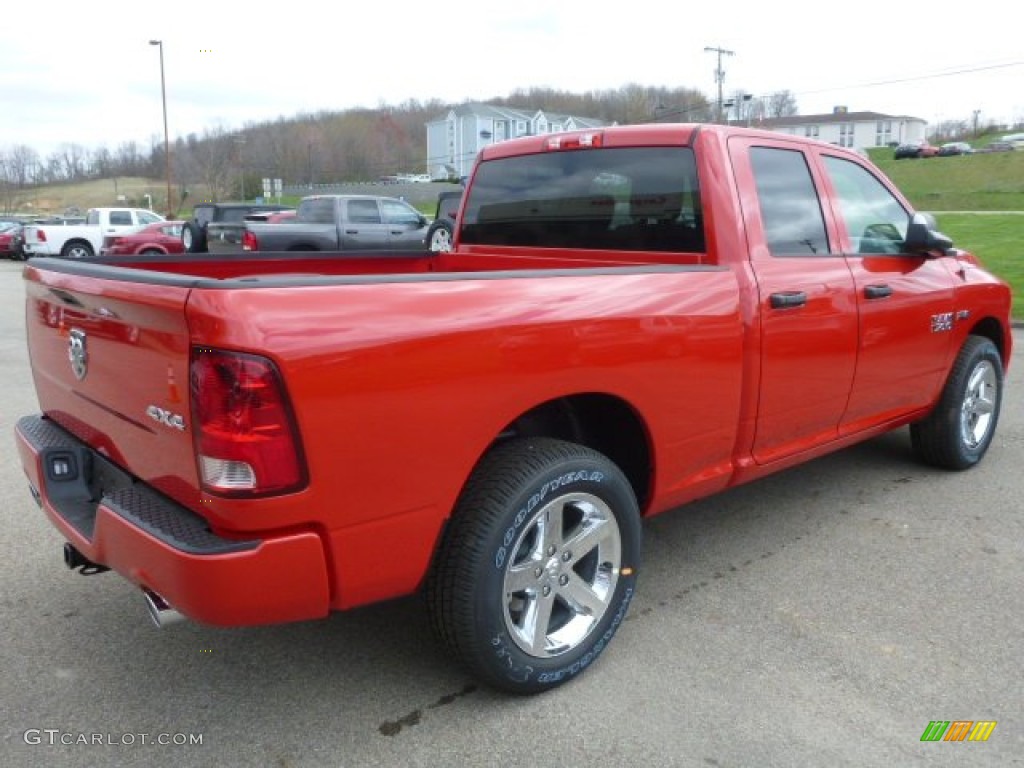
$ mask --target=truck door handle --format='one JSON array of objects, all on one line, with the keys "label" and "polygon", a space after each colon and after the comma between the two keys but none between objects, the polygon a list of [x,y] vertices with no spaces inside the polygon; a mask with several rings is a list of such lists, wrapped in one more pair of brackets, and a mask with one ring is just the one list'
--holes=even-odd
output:
[{"label": "truck door handle", "polygon": [[781,292],[771,294],[770,299],[771,308],[778,309],[794,308],[804,306],[807,300],[807,296],[805,292],[799,291],[793,291],[789,292]]},{"label": "truck door handle", "polygon": [[347,234],[358,234],[360,230],[356,229],[346,229],[345,232]]},{"label": "truck door handle", "polygon": [[875,299],[886,298],[892,295],[893,291],[890,286],[882,284],[883,285],[871,285],[865,286],[864,293],[866,299]]}]

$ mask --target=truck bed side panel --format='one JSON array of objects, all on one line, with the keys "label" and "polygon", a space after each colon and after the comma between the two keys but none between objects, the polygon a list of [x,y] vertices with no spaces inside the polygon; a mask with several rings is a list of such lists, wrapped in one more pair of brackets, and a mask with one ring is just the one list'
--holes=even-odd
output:
[{"label": "truck bed side panel", "polygon": [[645,421],[656,458],[658,510],[727,483],[739,417],[742,329],[736,280],[730,271],[669,268],[657,271],[616,270],[579,276],[522,273],[522,277],[442,279],[242,290],[196,289],[187,308],[194,342],[222,348],[270,352],[285,376],[309,462],[310,488],[293,499],[258,505],[219,500],[207,511],[221,521],[262,530],[302,522],[323,527],[331,537],[338,594],[334,607],[345,607],[412,591],[422,578],[437,534],[477,460],[512,421],[543,402],[583,393],[602,393],[627,403]]}]

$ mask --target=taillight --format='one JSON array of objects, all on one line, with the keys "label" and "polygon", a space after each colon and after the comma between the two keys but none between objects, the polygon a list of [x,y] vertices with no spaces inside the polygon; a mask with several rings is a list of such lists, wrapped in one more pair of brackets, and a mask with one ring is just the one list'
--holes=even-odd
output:
[{"label": "taillight", "polygon": [[242,247],[244,251],[258,251],[258,241],[255,235],[251,231],[247,230],[243,232],[242,241]]},{"label": "taillight", "polygon": [[193,348],[190,375],[191,405],[200,480],[204,490],[219,495],[256,495],[279,494],[297,490],[306,484],[305,467],[297,430],[278,370],[271,361],[261,356],[206,348]]},{"label": "taillight", "polygon": [[36,236],[37,242],[47,242],[47,239],[45,231],[36,229]]}]

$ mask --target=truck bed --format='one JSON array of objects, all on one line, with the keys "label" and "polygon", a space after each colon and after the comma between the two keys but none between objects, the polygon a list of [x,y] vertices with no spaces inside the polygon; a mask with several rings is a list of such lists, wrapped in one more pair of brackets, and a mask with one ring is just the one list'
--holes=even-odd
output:
[{"label": "truck bed", "polygon": [[697,266],[706,258],[699,254],[629,254],[630,258],[624,258],[621,252],[588,251],[585,256],[568,250],[507,248],[482,251],[471,249],[461,253],[383,254],[379,252],[279,252],[196,254],[185,254],[100,258],[84,263],[71,263],[57,259],[33,262],[50,271],[92,275],[141,282],[171,282],[181,284],[181,277],[191,282],[197,279],[259,281],[262,285],[273,279],[291,282],[307,281],[314,283],[332,282],[338,277],[359,277],[369,279],[382,276],[396,276],[457,275],[466,273],[550,270],[555,271],[590,269]]}]

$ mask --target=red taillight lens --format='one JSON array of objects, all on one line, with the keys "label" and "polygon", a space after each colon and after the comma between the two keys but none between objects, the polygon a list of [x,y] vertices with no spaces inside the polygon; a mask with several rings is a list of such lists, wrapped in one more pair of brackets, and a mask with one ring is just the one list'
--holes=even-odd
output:
[{"label": "red taillight lens", "polygon": [[194,435],[201,483],[205,491],[223,495],[266,495],[295,491],[305,485],[306,479],[300,442],[280,375],[272,362],[261,356],[196,347],[192,352],[190,382]]},{"label": "red taillight lens", "polygon": [[46,242],[47,240],[45,231],[36,229],[36,234],[37,242]]},{"label": "red taillight lens", "polygon": [[246,230],[243,234],[242,241],[242,246],[244,251],[258,251],[258,241],[254,234],[250,231]]}]

